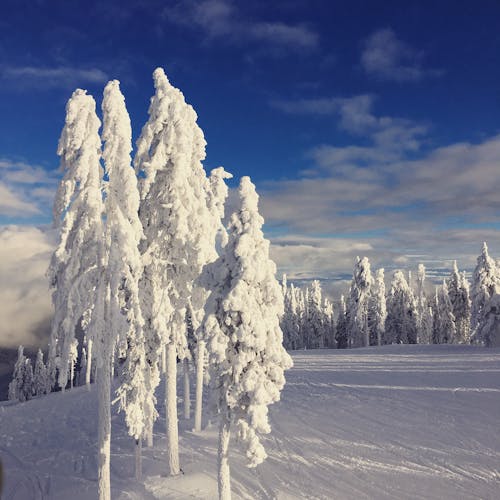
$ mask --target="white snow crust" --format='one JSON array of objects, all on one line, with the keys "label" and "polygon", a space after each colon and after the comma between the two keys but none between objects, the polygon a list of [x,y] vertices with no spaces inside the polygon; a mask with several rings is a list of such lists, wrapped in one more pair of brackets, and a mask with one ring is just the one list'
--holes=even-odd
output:
[{"label": "white snow crust", "polygon": [[[287,372],[287,381],[279,402],[270,407],[272,433],[262,438],[269,457],[263,464],[253,469],[246,468],[246,457],[235,446],[230,450],[233,495],[235,499],[475,499],[496,499],[500,490],[500,436],[498,429],[500,410],[500,349],[455,345],[397,345],[346,350],[313,350],[292,352],[294,367]],[[90,393],[83,386],[64,393],[55,393],[23,403],[0,402],[0,455],[4,464],[6,500],[46,499],[73,500],[95,499],[97,488],[96,439],[97,391],[93,384]],[[180,420],[180,449],[184,475],[169,478],[163,476],[166,458],[164,431],[164,407],[159,407],[160,419],[155,425],[155,447],[144,448],[143,481],[138,484],[134,478],[134,450],[122,414],[113,413],[111,476],[112,499],[158,499],[217,498],[217,427],[209,425],[201,434],[192,433],[192,420]]]}]

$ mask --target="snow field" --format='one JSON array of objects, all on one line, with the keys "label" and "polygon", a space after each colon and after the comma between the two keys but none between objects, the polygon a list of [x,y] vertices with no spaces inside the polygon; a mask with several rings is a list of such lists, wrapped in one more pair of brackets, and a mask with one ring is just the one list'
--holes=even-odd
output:
[{"label": "snow field", "polygon": [[[288,371],[281,401],[270,407],[271,434],[262,438],[269,458],[254,470],[245,467],[246,459],[233,441],[230,448],[233,498],[240,499],[492,499],[500,498],[500,349],[447,345],[399,345],[347,350],[313,350],[292,352],[294,367]],[[3,498],[7,500],[56,499],[72,500],[95,499],[97,490],[96,435],[97,392],[93,385],[90,392],[84,387],[49,395],[23,403],[0,403],[0,455],[4,464],[6,484]],[[144,480],[138,484],[134,478],[134,448],[126,429],[123,415],[113,414],[111,469],[112,499],[212,499],[217,497],[217,426],[215,422],[198,435],[192,432],[193,420],[180,420],[180,451],[183,476],[166,477],[165,410],[161,403],[159,420],[155,423],[155,446],[144,450]],[[179,405],[182,405],[181,392],[182,377],[179,377]],[[157,394],[164,394],[162,383]]]}]

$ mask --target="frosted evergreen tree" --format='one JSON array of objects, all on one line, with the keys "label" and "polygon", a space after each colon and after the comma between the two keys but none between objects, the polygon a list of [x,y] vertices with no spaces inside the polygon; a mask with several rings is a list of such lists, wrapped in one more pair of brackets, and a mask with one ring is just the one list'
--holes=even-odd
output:
[{"label": "frosted evergreen tree", "polygon": [[497,268],[494,260],[489,256],[487,244],[484,242],[481,254],[477,259],[477,264],[473,273],[471,291],[470,290],[471,300],[471,322],[472,338],[474,342],[479,343],[485,342],[481,334],[481,323],[485,321],[485,309],[491,297],[499,291],[499,281]]},{"label": "frosted evergreen tree", "polygon": [[48,375],[46,367],[43,358],[43,353],[40,348],[37,353],[33,377],[33,396],[40,396],[46,394],[50,391],[50,387],[48,391]]},{"label": "frosted evergreen tree", "polygon": [[336,347],[340,349],[348,348],[347,316],[346,304],[345,302],[344,295],[341,295],[340,299],[340,303],[339,312],[337,320],[335,337],[336,343]]},{"label": "frosted evergreen tree", "polygon": [[240,209],[231,216],[229,227],[229,241],[218,260],[206,267],[203,280],[207,289],[213,290],[207,302],[205,325],[210,359],[210,377],[213,397],[220,419],[218,461],[219,498],[225,500],[231,498],[228,454],[231,427],[235,427],[240,441],[244,446],[250,466],[256,466],[267,457],[259,436],[271,432],[268,417],[268,405],[279,400],[281,390],[285,384],[284,370],[292,366],[291,359],[282,346],[282,334],[279,323],[283,310],[282,291],[275,277],[276,267],[269,257],[269,244],[262,232],[263,219],[258,212],[258,196],[249,178],[242,177],[239,188]]},{"label": "frosted evergreen tree", "polygon": [[[204,256],[199,262],[199,272],[203,268],[200,266],[212,261],[218,256],[214,249],[217,242],[221,248],[227,244],[227,234],[223,223],[225,202],[228,195],[226,180],[232,178],[232,174],[225,171],[223,167],[219,167],[212,170],[209,177],[208,200],[209,211],[212,222],[206,227],[202,225],[198,228],[201,232],[201,238],[205,237],[205,244],[207,251]],[[206,342],[204,336],[204,331],[201,326],[205,310],[205,303],[208,295],[206,291],[196,280],[193,287],[191,303],[193,328],[196,339],[196,385],[194,431],[201,432],[202,417],[203,387],[205,378],[204,374],[207,363],[206,348]]]},{"label": "frosted evergreen tree", "polygon": [[26,401],[32,399],[33,393],[33,387],[34,377],[32,364],[30,358],[26,358],[23,373],[22,385],[19,390],[19,401]]},{"label": "frosted evergreen tree", "polygon": [[299,288],[295,288],[296,296],[297,307],[296,314],[296,318],[298,333],[298,339],[296,347],[298,349],[302,349],[306,347],[307,335],[307,316],[306,299],[303,290]]},{"label": "frosted evergreen tree", "polygon": [[323,348],[325,340],[325,325],[323,307],[322,292],[320,283],[318,280],[314,280],[309,288],[307,313],[308,339],[308,344],[306,347],[310,349]]},{"label": "frosted evergreen tree", "polygon": [[386,304],[385,282],[384,279],[384,269],[380,268],[376,272],[371,295],[370,304],[370,345],[382,345],[382,341],[385,333],[385,323],[387,315]]},{"label": "frosted evergreen tree", "polygon": [[433,343],[438,344],[454,343],[456,333],[455,322],[455,318],[453,314],[453,309],[446,280],[443,280],[442,286],[437,290],[436,301],[437,309],[435,315],[435,325]]},{"label": "frosted evergreen tree", "polygon": [[214,216],[210,206],[212,191],[201,163],[205,156],[205,141],[203,133],[197,124],[197,116],[192,107],[185,102],[183,94],[170,84],[163,70],[159,67],[153,74],[156,92],[151,101],[148,121],[143,128],[137,143],[137,151],[134,161],[136,169],[142,176],[140,186],[141,198],[140,215],[146,237],[142,250],[145,265],[144,274],[141,284],[143,312],[146,322],[147,357],[151,366],[157,366],[162,348],[166,348],[166,413],[168,460],[168,474],[175,475],[180,473],[178,445],[178,428],[176,380],[177,376],[177,357],[184,358],[187,352],[185,318],[187,305],[191,299],[195,319],[202,305],[193,291],[193,284],[199,275],[203,266],[216,257],[214,240],[220,224],[214,224]]},{"label": "frosted evergreen tree", "polygon": [[298,349],[300,345],[300,315],[298,310],[297,291],[292,283],[287,289],[285,296],[284,295],[285,309],[282,321],[282,329],[284,337],[284,345],[286,349],[292,349],[290,350]]},{"label": "frosted evergreen tree", "polygon": [[347,331],[350,347],[370,346],[369,313],[370,297],[373,280],[371,273],[369,259],[365,257],[361,259],[357,256],[352,278],[349,297],[347,304]]},{"label": "frosted evergreen tree", "polygon": [[100,272],[99,261],[99,247],[103,232],[102,222],[103,204],[101,188],[102,170],[100,164],[101,141],[98,133],[100,122],[95,112],[95,100],[83,90],[77,89],[67,103],[65,124],[59,141],[58,150],[64,175],[56,193],[54,204],[54,223],[60,231],[60,239],[51,261],[48,274],[53,293],[54,313],[49,353],[49,371],[52,378],[56,372],[55,359],[60,356],[59,376],[60,386],[64,391],[68,378],[69,360],[77,324],[84,318],[83,327],[87,330],[95,298],[94,293]]},{"label": "frosted evergreen tree", "polygon": [[[102,106],[103,116],[103,128],[102,137],[104,142],[103,157],[107,179],[106,198],[106,252],[108,259],[105,275],[110,294],[105,319],[106,331],[101,342],[101,362],[103,366],[101,377],[105,378],[108,386],[111,375],[112,355],[118,345],[122,345],[120,383],[117,393],[120,411],[124,412],[129,435],[136,441],[136,478],[141,479],[140,443],[145,427],[145,415],[155,415],[155,405],[154,388],[151,382],[151,371],[146,359],[143,327],[144,323],[139,300],[139,283],[143,267],[138,245],[144,236],[138,213],[140,200],[135,173],[131,164],[131,129],[130,120],[118,82],[114,80],[106,84]],[[105,433],[110,434],[109,397],[105,413]]]},{"label": "frosted evergreen tree", "polygon": [[387,313],[384,344],[405,343],[415,344],[417,341],[417,315],[414,297],[402,271],[395,271],[391,285],[391,289],[387,299]]},{"label": "frosted evergreen tree", "polygon": [[24,354],[24,348],[21,344],[18,348],[18,357],[14,366],[12,381],[10,383],[8,389],[8,399],[13,401],[17,400],[21,401],[21,394],[23,393],[24,375],[26,361],[26,357]]},{"label": "frosted evergreen tree", "polygon": [[324,347],[333,348],[335,347],[335,330],[334,311],[332,302],[326,297],[323,304],[324,330],[324,338],[323,345]]},{"label": "frosted evergreen tree", "polygon": [[470,341],[470,329],[471,303],[469,295],[469,285],[465,275],[459,273],[456,261],[454,261],[451,275],[447,281],[449,297],[452,307],[452,311],[455,321],[455,334],[454,343],[468,344]]},{"label": "frosted evergreen tree", "polygon": [[418,332],[417,339],[418,343],[428,344],[432,342],[432,328],[433,323],[431,309],[428,304],[425,292],[425,286],[426,270],[424,264],[419,264],[418,268],[416,286],[416,295],[415,299],[416,303],[417,321],[417,326]]},{"label": "frosted evergreen tree", "polygon": [[490,297],[490,298],[484,307],[482,320],[479,325],[478,330],[478,334],[483,341],[485,346],[490,347],[500,347],[500,294],[496,293]]}]

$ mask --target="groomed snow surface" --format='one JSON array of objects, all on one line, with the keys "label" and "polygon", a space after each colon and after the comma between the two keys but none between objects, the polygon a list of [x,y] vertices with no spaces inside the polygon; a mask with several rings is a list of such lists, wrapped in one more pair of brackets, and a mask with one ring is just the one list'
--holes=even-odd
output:
[{"label": "groomed snow surface", "polygon": [[[246,469],[243,457],[235,444],[230,445],[233,498],[250,499],[387,499],[499,499],[500,493],[500,350],[466,346],[421,346],[401,345],[347,350],[314,350],[293,352],[294,368],[287,372],[287,382],[280,402],[270,407],[272,434],[263,441],[270,458],[255,469]],[[66,500],[96,499],[97,486],[96,443],[97,391],[79,387],[64,394],[56,393],[24,403],[0,403],[0,455],[4,465],[6,483],[3,498],[9,500],[61,499]],[[114,413],[111,463],[112,497],[120,499],[212,499],[217,497],[216,465],[217,425],[211,425],[199,435],[191,433],[192,421],[180,420],[181,464],[185,475],[171,478],[161,476],[165,469],[164,407],[155,428],[155,445],[152,449],[144,448],[144,477],[142,483],[135,482],[133,444],[127,434],[122,415]]]}]

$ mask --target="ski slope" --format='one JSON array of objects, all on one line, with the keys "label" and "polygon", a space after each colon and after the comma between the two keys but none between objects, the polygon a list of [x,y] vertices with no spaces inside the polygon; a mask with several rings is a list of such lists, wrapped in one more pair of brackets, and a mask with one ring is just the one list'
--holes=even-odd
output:
[{"label": "ski slope", "polygon": [[[295,367],[289,371],[281,402],[271,407],[272,434],[264,440],[270,458],[256,469],[246,469],[242,456],[233,442],[231,453],[233,498],[244,499],[477,499],[499,499],[500,493],[500,350],[465,346],[411,346],[406,345],[341,351],[329,350],[300,351],[293,353]],[[3,498],[9,500],[61,499],[69,500],[95,499],[97,483],[96,448],[96,392],[94,386],[90,392],[83,388],[54,394],[22,404],[0,403],[0,455],[4,464],[6,484]],[[180,421],[180,444],[183,475],[175,478],[164,477],[164,407],[160,406],[160,418],[155,427],[155,447],[144,449],[144,479],[138,484],[134,478],[133,442],[127,436],[122,416],[114,414],[111,467],[113,499],[161,499],[216,498],[216,425],[209,425],[199,436],[191,432],[192,421]]]}]

